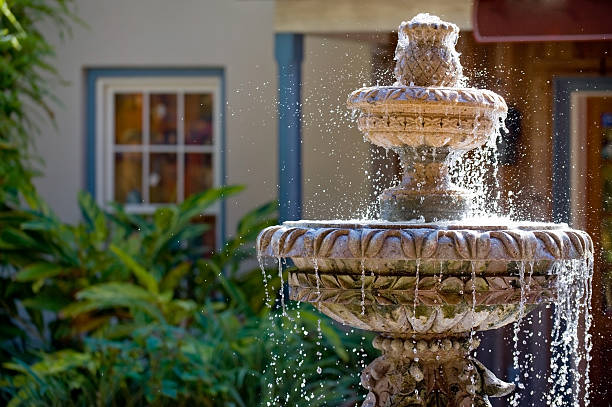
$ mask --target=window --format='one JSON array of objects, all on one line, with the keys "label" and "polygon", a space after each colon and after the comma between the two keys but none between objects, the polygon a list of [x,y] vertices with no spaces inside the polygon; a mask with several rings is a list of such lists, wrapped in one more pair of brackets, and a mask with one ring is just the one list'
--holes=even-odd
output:
[{"label": "window", "polygon": [[[190,195],[222,184],[221,77],[216,75],[182,77],[178,76],[136,76],[137,72],[128,71],[128,76],[113,75],[109,77],[94,74],[105,70],[93,70],[89,74],[90,90],[95,85],[95,180],[94,193],[99,203],[104,205],[110,202],[117,202],[125,205],[126,210],[133,213],[150,214],[159,206],[181,202]],[[201,220],[211,225],[211,231],[203,238],[206,244],[216,248],[222,240],[221,227],[222,206],[218,205],[204,213]]]}]

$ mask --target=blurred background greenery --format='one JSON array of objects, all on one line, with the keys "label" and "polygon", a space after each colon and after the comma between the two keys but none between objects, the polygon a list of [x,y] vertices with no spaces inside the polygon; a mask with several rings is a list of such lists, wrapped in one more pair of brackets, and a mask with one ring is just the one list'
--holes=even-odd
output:
[{"label": "blurred background greenery", "polygon": [[83,24],[73,12],[72,0],[0,0],[0,296],[0,403],[12,406],[123,406],[154,405],[249,406],[304,405],[355,405],[360,393],[356,365],[363,362],[363,347],[370,341],[344,331],[309,307],[290,305],[284,317],[277,300],[280,284],[278,273],[272,271],[266,288],[260,270],[252,265],[256,235],[263,228],[276,222],[276,202],[253,209],[240,221],[233,237],[218,252],[206,257],[201,237],[208,225],[196,222],[206,208],[241,191],[241,186],[227,186],[191,196],[181,204],[159,207],[151,217],[129,214],[118,204],[109,209],[99,207],[86,192],[77,197],[83,219],[77,224],[63,223],[38,195],[32,181],[39,163],[32,151],[38,120],[53,120],[53,109],[57,104],[47,87],[48,80],[61,81],[52,66],[53,48],[35,27],[42,20],[52,20],[61,35],[70,34],[70,25]]}]

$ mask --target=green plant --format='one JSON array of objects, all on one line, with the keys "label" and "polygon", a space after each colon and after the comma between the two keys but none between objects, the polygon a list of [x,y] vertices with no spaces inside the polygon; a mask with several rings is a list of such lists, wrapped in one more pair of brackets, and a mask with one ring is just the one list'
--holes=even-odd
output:
[{"label": "green plant", "polygon": [[32,169],[32,158],[28,152],[33,143],[33,134],[38,132],[37,122],[45,118],[53,120],[51,104],[57,102],[49,91],[49,83],[61,81],[56,71],[47,61],[54,55],[54,49],[37,27],[43,21],[51,21],[61,34],[69,30],[69,23],[79,21],[71,10],[72,0],[0,0],[0,199],[0,205],[17,204],[21,198],[25,198],[32,206],[36,192],[31,182],[31,177],[37,172]]},{"label": "green plant", "polygon": [[[196,195],[180,205],[160,208],[150,219],[127,214],[118,205],[109,213],[98,207],[88,195],[82,194],[79,201],[84,221],[76,226],[61,223],[51,212],[25,211],[0,214],[4,226],[0,235],[3,262],[19,269],[8,279],[1,279],[6,292],[19,293],[13,307],[9,307],[3,332],[18,332],[4,343],[14,343],[5,359],[1,393],[13,405],[166,405],[243,406],[276,405],[286,399],[293,405],[336,405],[356,399],[354,369],[358,357],[345,349],[361,348],[362,344],[353,336],[341,336],[334,324],[317,316],[309,307],[290,307],[284,317],[278,307],[266,307],[265,289],[273,299],[280,286],[279,278],[272,278],[266,288],[259,270],[242,270],[240,264],[253,255],[253,242],[259,230],[275,221],[276,203],[265,205],[249,213],[239,222],[236,234],[220,252],[204,259],[197,241],[205,226],[188,221],[219,199],[239,191],[239,187],[226,187]],[[20,328],[25,326],[37,333],[38,345]],[[52,312],[58,317],[51,324],[45,323],[44,313]],[[53,331],[53,336],[45,337],[45,330]],[[19,315],[27,317],[27,321],[17,321]]]},{"label": "green plant", "polygon": [[[76,225],[67,224],[61,221],[41,203],[42,210],[7,210],[0,213],[0,262],[11,266],[15,271],[11,278],[2,280],[4,319],[0,321],[1,332],[12,332],[20,326],[28,326],[30,334],[21,338],[20,348],[35,347],[30,339],[35,338],[37,347],[43,349],[53,349],[60,343],[68,343],[76,336],[95,330],[110,318],[106,311],[124,308],[146,312],[167,323],[179,323],[186,313],[196,306],[191,292],[178,286],[182,277],[193,272],[198,259],[204,254],[197,240],[208,227],[204,224],[195,224],[191,222],[208,207],[223,197],[237,193],[242,187],[223,187],[192,196],[179,205],[160,208],[149,218],[126,213],[120,206],[116,205],[111,213],[102,211],[88,194],[81,194],[78,201],[84,221]],[[52,324],[54,336],[44,336],[45,327],[43,315],[45,311],[59,312],[61,316],[70,317],[57,319]],[[19,303],[7,303],[6,298],[19,298]],[[83,300],[73,304],[74,299]]]}]

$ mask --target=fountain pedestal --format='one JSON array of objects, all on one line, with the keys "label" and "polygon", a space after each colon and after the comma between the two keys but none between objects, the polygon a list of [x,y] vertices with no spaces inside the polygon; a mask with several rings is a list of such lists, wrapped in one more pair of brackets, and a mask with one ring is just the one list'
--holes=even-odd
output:
[{"label": "fountain pedestal", "polygon": [[507,395],[514,390],[514,385],[497,379],[486,367],[468,355],[479,345],[478,339],[468,337],[450,337],[442,339],[410,339],[378,337],[374,340],[373,346],[384,354],[368,365],[362,373],[361,379],[362,385],[369,391],[362,407],[393,406],[423,406],[432,407],[455,406],[467,407],[472,406],[489,406],[488,396],[498,397]]}]

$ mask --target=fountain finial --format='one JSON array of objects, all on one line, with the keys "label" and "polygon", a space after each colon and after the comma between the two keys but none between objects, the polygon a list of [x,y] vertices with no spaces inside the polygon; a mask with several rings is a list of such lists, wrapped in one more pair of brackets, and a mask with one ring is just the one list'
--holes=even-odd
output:
[{"label": "fountain finial", "polygon": [[442,21],[439,17],[422,12],[409,21],[402,22],[398,30],[398,40],[395,53],[396,64],[395,69],[396,85],[411,86],[444,86],[451,87],[458,86],[462,77],[462,67],[459,60],[459,55],[455,49],[458,38],[459,28],[454,24]]}]

